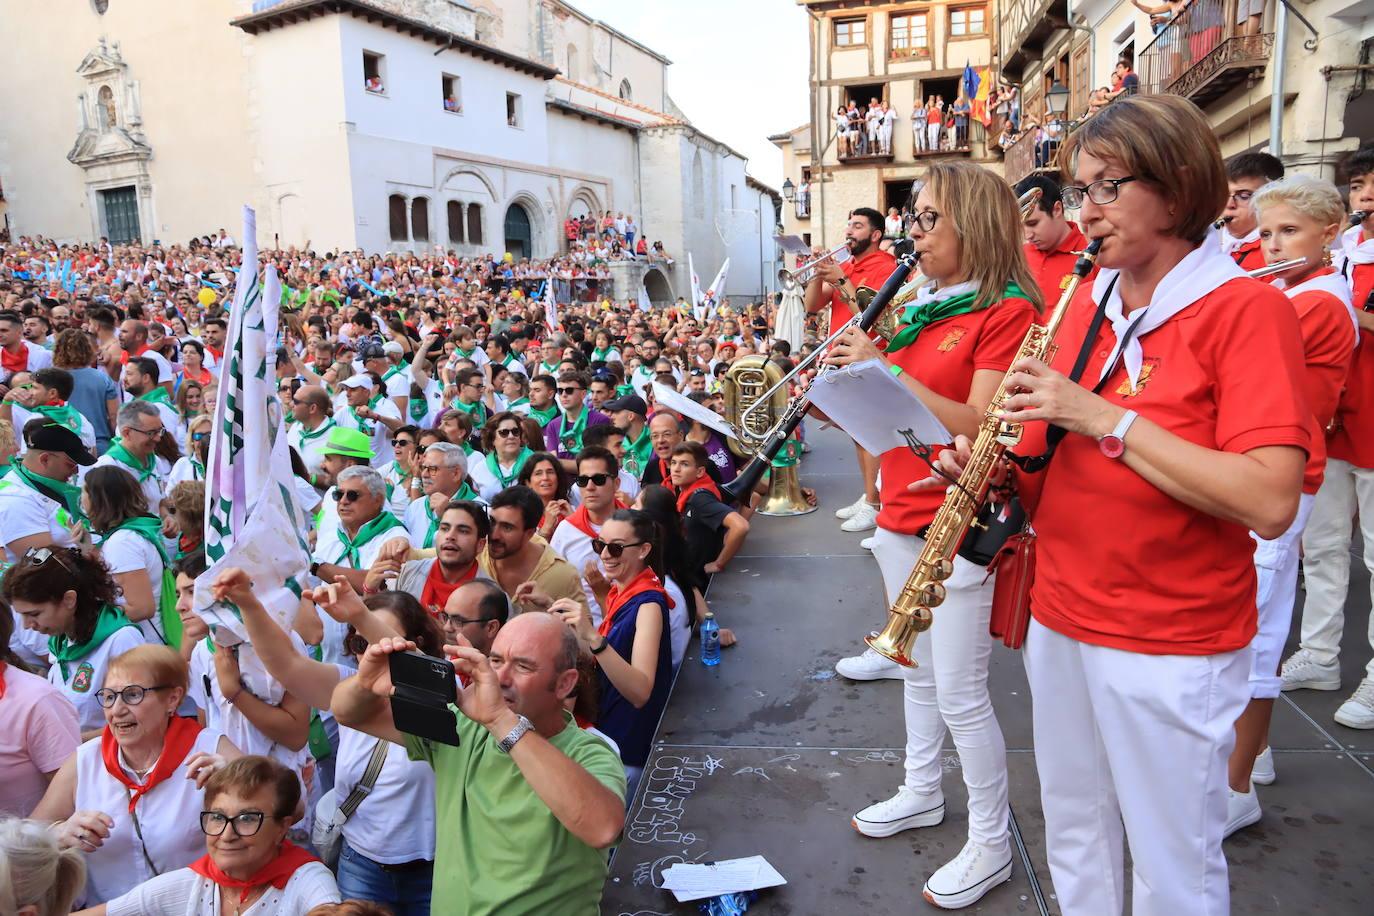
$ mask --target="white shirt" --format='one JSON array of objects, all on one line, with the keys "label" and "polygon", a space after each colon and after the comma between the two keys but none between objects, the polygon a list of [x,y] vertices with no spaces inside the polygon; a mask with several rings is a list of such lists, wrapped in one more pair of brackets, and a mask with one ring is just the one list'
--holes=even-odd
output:
[{"label": "white shirt", "polygon": [[680,666],[691,636],[691,631],[688,625],[688,600],[679,586],[672,577],[666,576],[664,580],[665,590],[674,605],[668,610],[672,663],[675,669]]},{"label": "white shirt", "polygon": [[[155,609],[160,601],[163,570],[161,555],[155,546],[143,537],[131,530],[120,529],[107,536],[99,547],[99,552],[113,575],[144,570],[147,575]],[[136,623],[148,642],[166,644],[165,634],[161,633],[161,623],[155,610],[153,617]]]},{"label": "white shirt", "polygon": [[[400,539],[410,544],[412,540],[405,527],[393,527],[374,537],[359,548],[359,565],[354,567],[344,555],[344,547],[338,536],[340,524],[336,514],[328,526],[322,518],[312,561],[337,565],[347,568],[369,569],[376,560],[383,545]],[[348,663],[342,646],[347,627],[327,615],[321,615],[324,631],[324,637],[321,645],[323,661],[327,663]]]},{"label": "white shirt", "polygon": [[[165,475],[169,473],[169,469],[165,470],[166,462],[160,458],[154,456],[154,472],[139,484],[146,499],[150,513],[156,513],[165,494],[163,480]],[[93,467],[111,466],[119,468],[137,479],[138,473],[133,469],[114,458],[108,451],[98,458]],[[82,477],[83,481],[85,475],[83,471]]]},{"label": "white shirt", "polygon": [[[203,793],[185,774],[185,765],[139,799],[133,816],[128,812],[129,790],[106,771],[102,757],[100,738],[91,738],[79,747],[76,754],[75,810],[98,810],[113,819],[115,825],[100,847],[85,854],[87,870],[86,903],[90,907],[126,893],[159,873],[186,867],[205,853],[205,836],[200,832],[197,814],[202,809]],[[209,729],[201,729],[186,758],[199,753],[216,753],[221,734]],[[120,765],[131,780],[137,775],[126,765],[121,751]]]},{"label": "white shirt", "polygon": [[[52,366],[52,352],[21,338],[20,343],[28,352],[26,367],[24,371],[33,372],[39,369]],[[10,376],[3,380],[8,383]]]},{"label": "white shirt", "polygon": [[[641,487],[640,481],[622,467],[619,471],[617,485],[618,491],[625,494],[629,501],[633,501],[639,494]],[[570,490],[570,504],[575,508],[582,504],[581,487],[574,483]]]},{"label": "white shirt", "polygon": [[118,629],[85,657],[64,663],[59,663],[49,655],[48,681],[64,693],[77,709],[80,727],[83,732],[101,728],[106,724],[103,711],[93,694],[101,688],[110,660],[126,651],[147,642],[139,628],[131,626]]},{"label": "white shirt", "polygon": [[[599,625],[604,613],[597,601],[594,593],[581,573],[588,563],[594,562],[600,565],[600,560],[591,548],[591,537],[565,519],[557,526],[550,541],[550,545],[556,553],[569,562],[577,571],[594,625]],[[589,521],[590,527],[599,534],[600,527]]]},{"label": "white shirt", "polygon": [[[371,445],[374,456],[370,465],[376,468],[394,459],[394,451],[391,440],[391,430],[379,420],[364,420],[361,425],[354,415],[353,410],[346,406],[335,413],[334,420],[341,426],[351,429],[371,428]],[[378,416],[398,420],[403,418],[395,403],[384,397],[370,408]]]},{"label": "white shirt", "polygon": [[166,490],[169,496],[177,484],[187,481],[203,481],[204,477],[201,471],[196,466],[189,455],[183,455],[172,467],[166,481]]},{"label": "white shirt", "polygon": [[[36,417],[44,416],[39,413],[30,411],[17,403],[12,403],[12,428],[16,434],[16,444],[19,455],[23,455],[27,450],[27,445],[24,440],[23,431],[28,421]],[[96,447],[96,439],[91,421],[83,415],[78,414],[81,423],[81,427],[78,434],[83,444],[89,449],[94,451]]]},{"label": "white shirt", "polygon": [[[222,910],[222,896],[216,884],[187,868],[162,874],[108,904],[107,916],[147,916],[152,913],[161,916],[217,916]],[[333,874],[319,861],[305,864],[295,871],[282,890],[270,887],[254,904],[243,911],[241,916],[302,916],[318,905],[342,902]]]},{"label": "white shirt", "polygon": [[306,430],[302,424],[293,422],[288,429],[288,443],[297,450],[308,471],[311,475],[319,474],[324,456],[322,452],[327,443],[329,429],[335,425],[331,418],[326,418],[324,422],[311,431]]},{"label": "white shirt", "polygon": [[[421,859],[433,860],[435,855],[435,824],[434,772],[429,763],[412,761],[403,747],[387,742],[387,756],[372,790],[345,823],[342,832],[349,845],[366,857],[382,864],[399,864]],[[337,803],[341,805],[364,774],[369,758],[378,739],[345,726],[340,726],[335,783]],[[340,669],[341,676],[352,676],[354,670]]]},{"label": "white shirt", "polygon": [[17,562],[19,558],[9,547],[17,541],[30,536],[44,534],[55,544],[61,546],[74,546],[75,542],[70,529],[79,523],[64,506],[33,489],[12,470],[0,483],[0,542],[4,545],[6,562],[11,563]]}]

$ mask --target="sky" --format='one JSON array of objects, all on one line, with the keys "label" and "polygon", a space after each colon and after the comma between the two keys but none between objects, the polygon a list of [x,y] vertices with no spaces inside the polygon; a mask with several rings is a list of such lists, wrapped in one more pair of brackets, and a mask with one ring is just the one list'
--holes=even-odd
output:
[{"label": "sky", "polygon": [[620,31],[670,59],[667,92],[698,129],[736,149],[749,160],[748,173],[777,190],[783,181],[781,152],[765,137],[792,129],[809,121],[808,16],[795,0],[569,0],[574,7]]}]

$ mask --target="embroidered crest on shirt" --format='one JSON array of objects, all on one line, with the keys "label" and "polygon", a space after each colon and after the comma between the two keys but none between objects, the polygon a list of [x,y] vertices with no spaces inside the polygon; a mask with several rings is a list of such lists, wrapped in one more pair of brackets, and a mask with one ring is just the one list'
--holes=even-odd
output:
[{"label": "embroidered crest on shirt", "polygon": [[962,326],[955,326],[948,331],[936,349],[940,352],[948,352],[952,350],[957,346],[967,333],[967,329]]},{"label": "embroidered crest on shirt", "polygon": [[1142,363],[1137,386],[1133,387],[1129,378],[1124,379],[1116,390],[1116,394],[1129,398],[1139,395],[1145,387],[1159,364],[1159,360],[1146,358]]},{"label": "embroidered crest on shirt", "polygon": [[71,686],[72,691],[78,693],[87,693],[91,689],[94,673],[93,665],[88,662],[82,662],[78,667],[72,680]]}]

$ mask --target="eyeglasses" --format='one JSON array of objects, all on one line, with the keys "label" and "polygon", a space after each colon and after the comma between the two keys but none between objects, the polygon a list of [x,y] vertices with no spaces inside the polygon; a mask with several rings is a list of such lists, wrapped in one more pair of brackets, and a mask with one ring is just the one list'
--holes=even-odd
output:
[{"label": "eyeglasses", "polygon": [[335,501],[352,503],[363,497],[363,493],[361,490],[346,490],[335,489],[333,496]]},{"label": "eyeglasses", "polygon": [[599,473],[588,475],[579,475],[574,478],[577,485],[584,488],[590,484],[599,487],[603,486],[612,479],[612,475],[605,473]]},{"label": "eyeglasses", "polygon": [[1114,202],[1118,199],[1120,186],[1138,180],[1133,175],[1116,179],[1100,179],[1085,186],[1066,186],[1061,189],[1061,200],[1065,207],[1072,209],[1081,209],[1085,199],[1099,205],[1106,205]]},{"label": "eyeglasses", "polygon": [[421,464],[419,469],[422,475],[426,473],[435,474],[447,469],[442,465]]},{"label": "eyeglasses", "polygon": [[122,698],[126,705],[133,706],[141,704],[148,692],[163,689],[168,689],[170,685],[159,685],[147,687],[136,685],[129,685],[118,691],[107,688],[98,689],[94,694],[101,707],[112,708],[117,698]]},{"label": "eyeglasses", "polygon": [[626,548],[643,545],[649,542],[610,543],[595,537],[591,542],[591,546],[593,550],[598,556],[606,552],[611,558],[617,558],[621,557]]},{"label": "eyeglasses", "polygon": [[1242,190],[1229,194],[1229,199],[1239,204],[1242,204],[1250,202],[1255,192],[1252,190]]},{"label": "eyeglasses", "polygon": [[160,426],[155,429],[149,430],[134,426],[124,428],[130,431],[135,431],[151,438],[155,438],[161,436],[164,431],[164,427]]},{"label": "eyeglasses", "polygon": [[914,215],[914,223],[924,232],[928,233],[933,231],[941,215],[941,214],[933,210],[926,210]]},{"label": "eyeglasses", "polygon": [[496,618],[487,616],[469,619],[461,615],[452,614],[448,614],[439,610],[435,615],[440,625],[455,628],[461,627],[467,625],[482,623]]},{"label": "eyeglasses", "polygon": [[207,432],[192,432],[191,437],[192,441],[199,442],[207,440],[210,434]]},{"label": "eyeglasses", "polygon": [[213,811],[201,811],[200,816],[200,828],[206,836],[221,836],[227,827],[232,824],[232,832],[239,837],[250,837],[259,832],[268,815],[259,811],[248,811],[232,816]]},{"label": "eyeglasses", "polygon": [[522,430],[517,427],[503,427],[496,430],[496,435],[505,438],[512,438],[522,436]]}]

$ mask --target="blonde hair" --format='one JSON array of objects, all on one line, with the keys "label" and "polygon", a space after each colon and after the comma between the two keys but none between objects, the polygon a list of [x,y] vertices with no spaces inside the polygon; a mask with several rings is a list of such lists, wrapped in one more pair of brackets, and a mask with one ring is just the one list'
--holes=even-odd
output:
[{"label": "blonde hair", "polygon": [[1042,297],[1029,269],[1022,246],[1020,209],[1013,191],[1003,180],[991,172],[970,162],[948,161],[931,165],[923,177],[925,188],[936,201],[941,212],[950,219],[960,242],[962,260],[971,266],[970,279],[979,285],[974,309],[984,309],[999,301],[1008,281],[1014,281],[1039,311],[1043,306]]},{"label": "blonde hair", "polygon": [[13,453],[17,450],[17,445],[15,431],[13,425],[10,421],[0,420],[0,454]]},{"label": "blonde hair", "polygon": [[1061,174],[1072,175],[1079,152],[1113,162],[1171,202],[1177,214],[1170,235],[1200,244],[1215,219],[1226,207],[1229,191],[1228,180],[1216,136],[1197,106],[1178,95],[1131,95],[1101,109],[1063,142],[1057,163]]},{"label": "blonde hair", "polygon": [[1346,212],[1340,193],[1333,184],[1309,175],[1296,173],[1267,183],[1254,193],[1250,203],[1258,218],[1264,208],[1285,204],[1301,214],[1324,226],[1335,225],[1339,226],[1343,223]]},{"label": "blonde hair", "polygon": [[127,674],[136,669],[149,675],[155,683],[142,685],[146,687],[157,685],[172,687],[181,687],[184,693],[189,687],[189,671],[188,664],[177,651],[167,646],[158,644],[143,644],[120,654],[110,661],[106,672],[118,670]]},{"label": "blonde hair", "polygon": [[73,901],[84,888],[86,880],[86,867],[83,854],[76,848],[60,849],[53,833],[44,825],[36,821],[14,818],[0,820],[0,916],[14,916],[22,906],[36,905],[39,916],[64,916],[71,911]]}]

